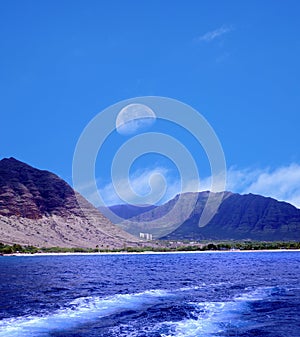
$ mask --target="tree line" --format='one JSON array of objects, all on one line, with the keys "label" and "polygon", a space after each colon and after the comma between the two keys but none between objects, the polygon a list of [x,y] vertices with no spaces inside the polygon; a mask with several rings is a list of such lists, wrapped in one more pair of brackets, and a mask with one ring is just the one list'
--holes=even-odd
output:
[{"label": "tree line", "polygon": [[161,241],[155,245],[132,247],[125,247],[116,249],[102,248],[97,247],[95,248],[75,248],[53,247],[48,248],[44,247],[41,248],[29,245],[30,246],[22,246],[18,244],[9,245],[0,243],[0,255],[10,254],[27,253],[25,254],[46,253],[86,253],[109,252],[145,252],[149,251],[156,252],[203,251],[225,251],[238,250],[242,251],[255,250],[269,250],[292,249],[300,249],[300,242],[292,241],[277,241],[273,242],[249,241],[215,242],[190,244],[188,243],[183,243],[177,246],[170,246],[169,242],[163,243]]}]

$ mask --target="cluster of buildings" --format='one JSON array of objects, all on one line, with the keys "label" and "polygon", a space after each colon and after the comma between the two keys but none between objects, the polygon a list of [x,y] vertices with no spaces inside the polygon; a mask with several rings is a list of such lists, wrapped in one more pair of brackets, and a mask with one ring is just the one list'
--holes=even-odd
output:
[{"label": "cluster of buildings", "polygon": [[152,234],[148,233],[140,233],[140,238],[146,240],[153,240],[153,238]]}]

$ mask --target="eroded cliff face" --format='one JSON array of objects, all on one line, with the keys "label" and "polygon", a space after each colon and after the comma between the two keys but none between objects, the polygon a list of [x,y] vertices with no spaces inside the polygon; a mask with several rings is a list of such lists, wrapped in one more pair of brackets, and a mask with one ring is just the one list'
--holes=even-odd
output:
[{"label": "eroded cliff face", "polygon": [[267,241],[282,240],[300,240],[300,210],[288,203],[279,201],[259,195],[249,194],[243,195],[232,193],[225,196],[216,214],[205,227],[199,227],[199,221],[203,208],[203,203],[199,202],[203,199],[202,193],[199,193],[198,201],[193,212],[178,228],[164,237],[164,239],[175,240],[201,240],[205,239],[224,240],[229,240],[233,239],[240,240],[263,240]]},{"label": "eroded cliff face", "polygon": [[50,172],[34,168],[13,158],[0,160],[0,242],[27,244],[43,246],[88,247],[102,246],[109,247],[121,247],[125,245],[136,245],[138,240],[114,225],[90,203],[77,193],[64,181],[56,175]]}]

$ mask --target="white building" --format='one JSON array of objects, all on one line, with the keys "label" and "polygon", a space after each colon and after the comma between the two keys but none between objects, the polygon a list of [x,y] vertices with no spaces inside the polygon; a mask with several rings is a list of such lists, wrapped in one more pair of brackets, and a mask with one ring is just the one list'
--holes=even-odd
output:
[{"label": "white building", "polygon": [[152,240],[153,238],[152,234],[148,233],[140,233],[140,238],[143,239],[148,240]]}]

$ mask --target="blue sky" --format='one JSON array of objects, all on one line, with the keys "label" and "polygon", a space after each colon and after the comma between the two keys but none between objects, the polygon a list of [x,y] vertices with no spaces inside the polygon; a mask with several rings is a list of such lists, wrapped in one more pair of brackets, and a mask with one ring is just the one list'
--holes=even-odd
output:
[{"label": "blue sky", "polygon": [[[72,162],[75,146],[85,126],[100,112],[119,101],[140,96],[161,96],[173,98],[191,106],[204,116],[218,135],[225,154],[228,171],[228,189],[238,192],[252,192],[268,195],[300,205],[300,153],[299,149],[300,101],[300,70],[299,15],[300,5],[298,1],[116,1],[14,1],[2,0],[0,4],[0,93],[1,128],[0,137],[0,157],[15,157],[36,167],[53,171],[72,184]],[[142,186],[153,172],[163,173],[171,186],[168,196],[177,191],[178,173],[167,158],[146,156],[132,168],[133,185]],[[97,182],[110,203],[117,202],[111,194],[109,172],[112,155],[121,142],[130,139],[115,135],[118,140],[107,142],[105,151],[97,158],[96,173]],[[181,141],[190,144],[192,152],[197,159],[203,182],[209,177],[208,165],[201,150],[194,152],[193,142],[182,130]],[[159,123],[155,126],[162,132],[175,130],[168,126],[164,129]],[[98,169],[104,162],[107,167],[105,172]]]}]

